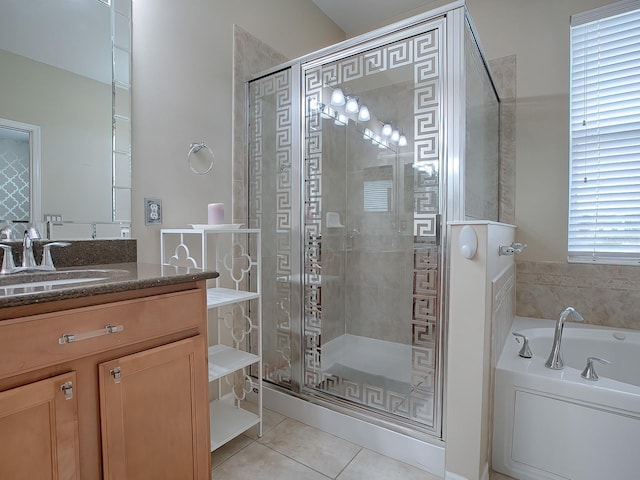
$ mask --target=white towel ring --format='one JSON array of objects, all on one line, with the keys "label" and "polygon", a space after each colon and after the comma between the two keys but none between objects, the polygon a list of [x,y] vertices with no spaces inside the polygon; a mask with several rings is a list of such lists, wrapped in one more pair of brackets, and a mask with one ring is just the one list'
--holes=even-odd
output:
[{"label": "white towel ring", "polygon": [[[191,171],[198,175],[202,175],[206,174],[211,171],[214,165],[215,156],[213,152],[209,146],[208,147],[204,141],[200,143],[194,143],[190,144],[190,149],[188,153],[188,164]],[[204,170],[197,170],[192,164],[192,154],[196,153],[204,148],[206,148],[209,152],[211,156],[211,161],[208,167]]]}]

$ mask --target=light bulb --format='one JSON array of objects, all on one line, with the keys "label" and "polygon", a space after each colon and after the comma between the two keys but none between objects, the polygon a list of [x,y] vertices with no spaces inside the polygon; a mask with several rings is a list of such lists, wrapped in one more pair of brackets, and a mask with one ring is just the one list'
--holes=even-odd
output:
[{"label": "light bulb", "polygon": [[370,113],[368,107],[364,105],[360,107],[358,116],[358,120],[361,121],[369,121],[371,117],[370,118]]},{"label": "light bulb", "polygon": [[349,97],[346,102],[345,109],[346,113],[356,113],[359,111],[359,107],[357,99],[354,97]]},{"label": "light bulb", "polygon": [[398,141],[398,145],[401,146],[406,146],[407,144],[407,140],[404,134],[401,134]]},{"label": "light bulb", "polygon": [[383,135],[388,137],[389,136],[392,134],[392,128],[390,124],[387,123],[383,125],[381,132]]},{"label": "light bulb", "polygon": [[335,106],[340,106],[345,104],[345,97],[342,90],[340,88],[336,88],[332,93],[331,98],[331,104]]},{"label": "light bulb", "polygon": [[398,130],[393,130],[393,132],[391,134],[391,140],[395,142],[398,142],[400,138],[400,134]]}]

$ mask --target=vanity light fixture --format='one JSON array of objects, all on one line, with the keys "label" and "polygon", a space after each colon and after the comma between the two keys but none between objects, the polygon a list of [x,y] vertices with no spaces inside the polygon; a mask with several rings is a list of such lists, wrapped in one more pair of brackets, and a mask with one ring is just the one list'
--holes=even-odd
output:
[{"label": "vanity light fixture", "polygon": [[366,105],[362,105],[359,110],[358,116],[358,120],[361,121],[365,122],[370,120],[371,116],[368,108]]},{"label": "vanity light fixture", "polygon": [[341,106],[345,104],[346,100],[343,92],[341,88],[338,88],[334,89],[331,95],[331,99],[330,101],[331,105],[337,106]]},{"label": "vanity light fixture", "polygon": [[[391,134],[391,140],[394,142],[399,142],[400,138],[400,134],[398,130],[396,129],[394,129]],[[406,142],[406,137],[405,140]]]},{"label": "vanity light fixture", "polygon": [[345,110],[347,113],[354,114],[359,112],[359,106],[358,101],[356,97],[348,97],[346,101]]},{"label": "vanity light fixture", "polygon": [[384,136],[389,137],[392,133],[393,130],[391,125],[389,123],[385,123],[382,128],[381,132]]},{"label": "vanity light fixture", "polygon": [[407,146],[407,142],[408,143],[405,135],[404,134],[400,134],[398,142],[399,147],[400,146]]},{"label": "vanity light fixture", "polygon": [[326,119],[335,118],[335,111],[330,107],[326,105],[322,108],[321,112],[321,116]]},{"label": "vanity light fixture", "polygon": [[333,122],[337,125],[347,125],[349,121],[349,118],[344,114],[341,113],[337,115],[335,121]]}]

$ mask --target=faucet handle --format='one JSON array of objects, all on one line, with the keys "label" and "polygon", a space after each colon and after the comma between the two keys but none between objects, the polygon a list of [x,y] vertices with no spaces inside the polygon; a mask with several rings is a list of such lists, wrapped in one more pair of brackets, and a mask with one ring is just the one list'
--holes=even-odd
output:
[{"label": "faucet handle", "polygon": [[13,273],[16,269],[15,263],[13,257],[12,249],[11,245],[0,244],[0,248],[4,250],[2,266],[0,270],[0,274],[4,275],[5,274]]},{"label": "faucet handle", "polygon": [[587,357],[587,363],[584,369],[581,373],[581,377],[591,381],[597,381],[599,377],[597,375],[592,362],[596,361],[604,365],[608,365],[612,363],[608,361],[608,360],[596,357]]},{"label": "faucet handle", "polygon": [[41,266],[53,270],[55,270],[51,253],[51,247],[65,247],[71,244],[68,242],[52,242],[44,245],[43,248],[43,252]]},{"label": "faucet handle", "polygon": [[520,333],[516,333],[515,332],[511,333],[516,337],[516,342],[520,343],[519,337],[523,338],[523,345],[519,352],[519,356],[525,358],[531,358],[532,356],[532,352],[529,346],[528,338],[524,335]]}]

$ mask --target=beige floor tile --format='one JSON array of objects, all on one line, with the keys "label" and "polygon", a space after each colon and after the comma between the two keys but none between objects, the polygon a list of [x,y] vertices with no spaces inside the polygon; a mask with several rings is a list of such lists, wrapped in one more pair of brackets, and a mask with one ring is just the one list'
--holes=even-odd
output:
[{"label": "beige floor tile", "polygon": [[212,475],[212,480],[328,480],[326,477],[259,443],[254,442],[213,470]]},{"label": "beige floor tile", "polygon": [[281,453],[334,479],[356,455],[359,451],[360,447],[344,440],[311,427],[294,420],[287,418],[273,429],[264,434],[263,438],[257,441]]},{"label": "beige floor tile", "polygon": [[360,480],[364,479],[371,480],[442,480],[441,477],[436,476],[422,470],[363,448],[355,458],[337,478],[337,480]]},{"label": "beige floor tile", "polygon": [[211,457],[212,467],[215,468],[253,442],[253,440],[244,435],[240,435],[227,443],[213,452]]},{"label": "beige floor tile", "polygon": [[[287,417],[268,409],[263,408],[263,435],[274,428]],[[256,426],[244,432],[246,436],[254,440],[258,438],[258,427]],[[256,412],[257,408],[256,404],[245,402],[244,401],[241,407],[249,411]]]}]

